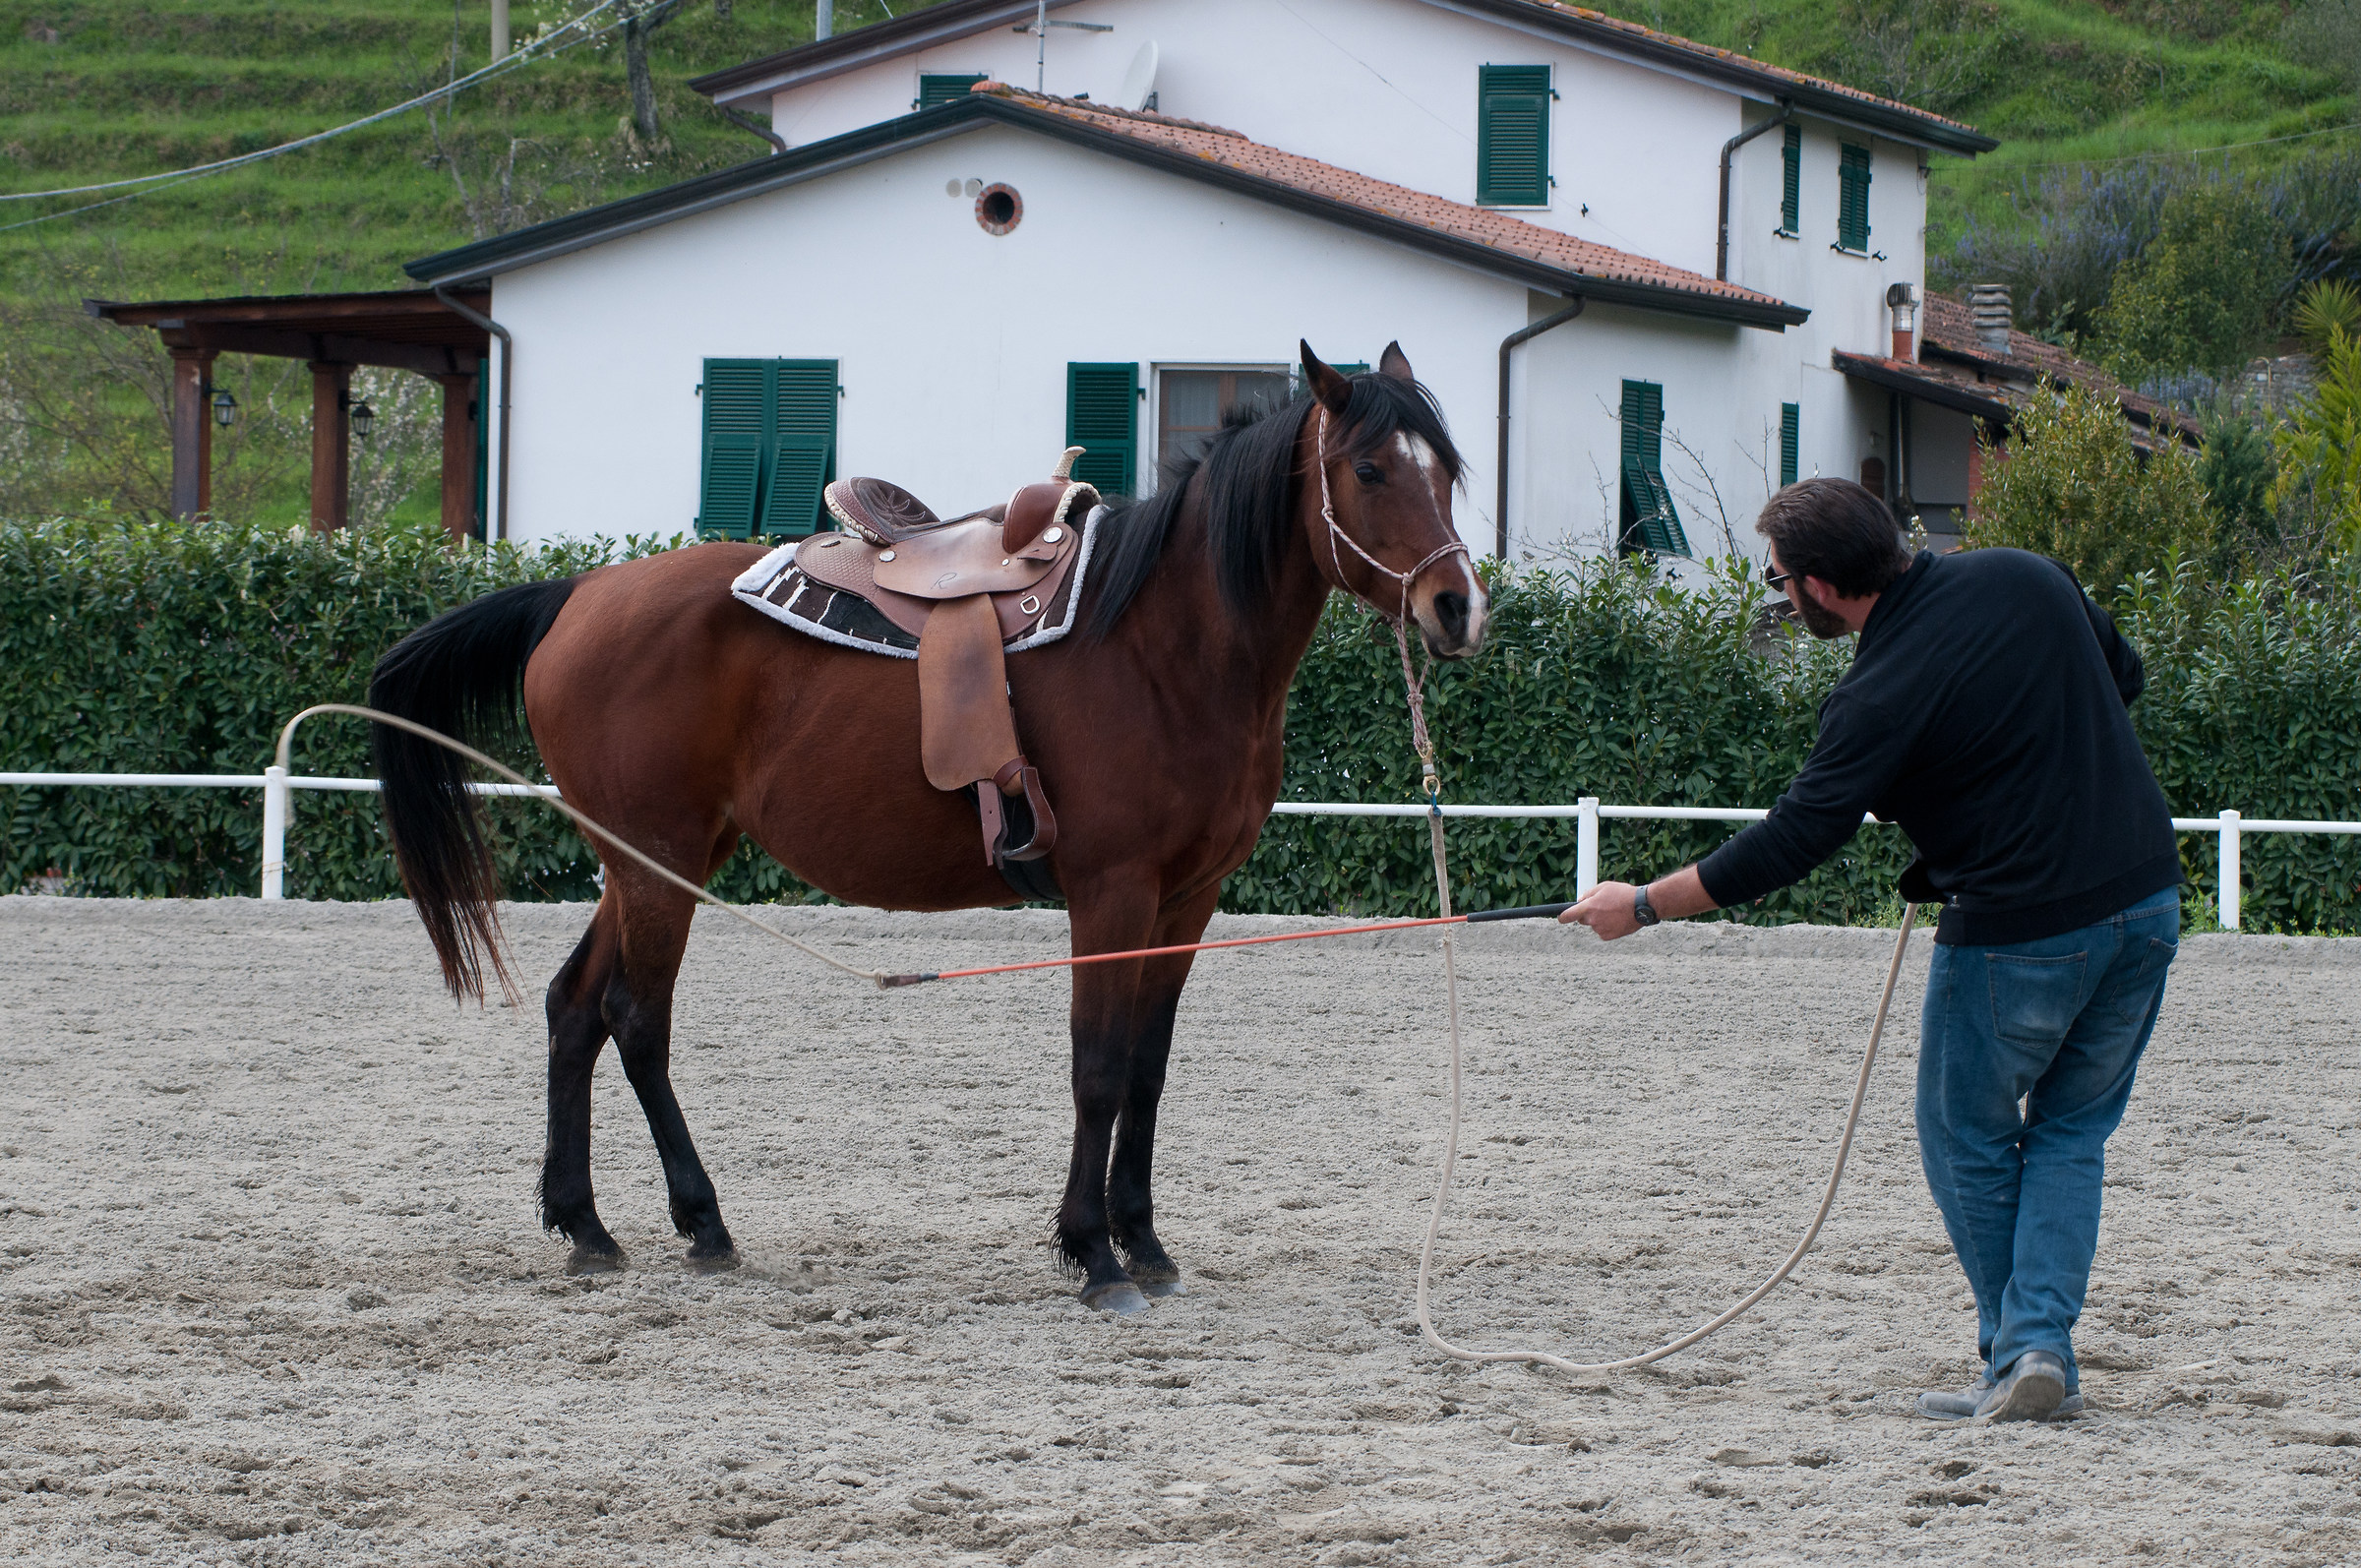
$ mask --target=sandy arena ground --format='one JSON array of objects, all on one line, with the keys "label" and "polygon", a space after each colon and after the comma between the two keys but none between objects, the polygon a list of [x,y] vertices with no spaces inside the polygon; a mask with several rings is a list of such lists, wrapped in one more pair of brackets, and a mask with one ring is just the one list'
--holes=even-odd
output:
[{"label": "sandy arena ground", "polygon": [[[2093,1414],[2055,1426],[1936,1426],[1907,1413],[1917,1388],[1970,1375],[1974,1319],[1919,1176],[1909,1114],[1919,944],[1847,1185],[1819,1250],[1755,1316],[1657,1371],[1592,1379],[1449,1363],[1415,1337],[1412,1275],[1444,1123],[1439,959],[1423,935],[1285,946],[1204,960],[1185,1003],[1159,1157],[1160,1227],[1192,1290],[1128,1322],[1083,1310],[1040,1245],[1068,1144],[1062,977],[1027,975],[881,995],[836,979],[721,918],[701,918],[681,990],[674,1076],[749,1266],[715,1279],[683,1270],[646,1131],[610,1054],[598,1077],[597,1173],[604,1216],[634,1259],[625,1276],[570,1281],[533,1209],[543,1131],[540,1008],[453,1008],[407,907],[3,899],[0,919],[0,1556],[46,1562],[602,1564],[606,1563],[1433,1564],[1584,1561],[2337,1562],[2361,1560],[2356,1062],[2361,942],[2210,937],[2188,941],[2108,1181],[2109,1218],[2081,1345]],[[1879,931],[1665,929],[1611,947],[1555,928],[1483,929],[1465,939],[1473,1125],[1446,1239],[1440,1321],[1465,1340],[1625,1355],[1723,1306],[1782,1255],[1816,1200],[1891,937]],[[1062,952],[1057,916],[785,912],[861,964],[913,970]],[[508,916],[523,971],[538,987],[576,937],[584,910],[519,906]]]}]

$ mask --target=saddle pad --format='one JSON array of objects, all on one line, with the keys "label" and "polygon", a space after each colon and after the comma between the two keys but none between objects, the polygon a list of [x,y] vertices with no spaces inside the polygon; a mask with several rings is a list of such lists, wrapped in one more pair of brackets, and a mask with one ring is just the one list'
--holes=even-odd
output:
[{"label": "saddle pad", "polygon": [[[893,657],[917,659],[919,639],[916,629],[937,605],[863,583],[863,592],[817,578],[797,564],[798,541],[774,548],[731,583],[733,596],[768,617],[822,641]],[[1005,652],[1016,653],[1061,639],[1072,629],[1106,507],[1094,506],[1085,521],[1070,571],[1042,610],[1002,645]],[[896,623],[864,593],[899,609],[915,610],[910,628]],[[846,567],[858,573],[854,558],[867,557],[868,551],[845,551]]]}]

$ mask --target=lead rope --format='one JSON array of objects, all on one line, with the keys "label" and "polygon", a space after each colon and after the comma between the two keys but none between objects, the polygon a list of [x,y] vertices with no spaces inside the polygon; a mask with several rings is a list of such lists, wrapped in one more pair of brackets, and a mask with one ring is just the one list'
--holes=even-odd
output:
[{"label": "lead rope", "polygon": [[[1433,1255],[1454,1171],[1463,1117],[1463,1059],[1453,935],[1448,927],[1443,935],[1450,1044],[1450,1115],[1446,1146],[1421,1253],[1416,1299],[1417,1322],[1425,1341],[1449,1357],[1466,1362],[1521,1362],[1550,1366],[1569,1373],[1590,1374],[1643,1366],[1695,1345],[1737,1319],[1776,1289],[1808,1253],[1833,1207],[1847,1160],[1915,915],[1915,905],[1907,903],[1868,1042],[1856,1079],[1831,1176],[1812,1221],[1790,1253],[1763,1283],[1724,1312],[1686,1334],[1640,1355],[1599,1362],[1578,1362],[1536,1350],[1470,1350],[1449,1343],[1433,1328],[1429,1303]],[[1431,746],[1426,738],[1419,684],[1410,682],[1406,636],[1401,651],[1413,721],[1414,744],[1420,749],[1430,805],[1429,819],[1438,894],[1443,914],[1450,913],[1442,818]]]},{"label": "lead rope", "polygon": [[415,721],[359,704],[324,703],[305,708],[283,727],[276,754],[276,765],[283,770],[290,766],[292,737],[297,726],[313,715],[333,713],[362,717],[432,742],[528,791],[575,821],[588,835],[618,851],[662,879],[825,965],[883,987],[889,977],[885,972],[861,968],[831,956],[759,920],[663,865],[597,822],[561,798],[477,750]]},{"label": "lead rope", "polygon": [[[1788,1256],[1762,1284],[1723,1313],[1682,1336],[1641,1355],[1601,1362],[1576,1362],[1537,1350],[1471,1351],[1444,1341],[1430,1320],[1430,1290],[1433,1255],[1454,1171],[1463,1118],[1463,1053],[1453,927],[1443,929],[1450,1063],[1450,1116],[1445,1150],[1422,1248],[1416,1295],[1417,1319],[1424,1340],[1448,1357],[1469,1362],[1526,1362],[1585,1374],[1632,1368],[1654,1362],[1696,1344],[1737,1319],[1779,1286],[1810,1250],[1838,1195],[1915,915],[1915,905],[1907,904],[1831,1174],[1813,1221]],[[1423,712],[1423,672],[1414,673],[1408,641],[1410,584],[1421,572],[1455,549],[1444,545],[1406,573],[1387,570],[1341,529],[1334,516],[1326,463],[1327,418],[1323,409],[1317,434],[1322,509],[1338,582],[1344,584],[1336,544],[1340,538],[1377,572],[1396,580],[1402,589],[1399,613],[1392,618],[1416,751],[1428,803],[1428,825],[1440,918],[1452,915],[1444,829],[1434,750]],[[1382,617],[1375,603],[1347,586],[1348,591]]]}]

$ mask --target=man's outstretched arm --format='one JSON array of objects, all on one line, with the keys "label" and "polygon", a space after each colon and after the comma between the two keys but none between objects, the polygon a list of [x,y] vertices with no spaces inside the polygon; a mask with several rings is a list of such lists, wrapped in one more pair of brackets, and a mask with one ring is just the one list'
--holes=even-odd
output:
[{"label": "man's outstretched arm", "polygon": [[[1574,906],[1558,917],[1561,923],[1588,925],[1602,938],[1611,940],[1641,929],[1635,915],[1635,884],[1603,880]],[[1671,920],[1704,913],[1720,907],[1706,891],[1697,867],[1693,864],[1648,885],[1650,903],[1662,919]]]}]

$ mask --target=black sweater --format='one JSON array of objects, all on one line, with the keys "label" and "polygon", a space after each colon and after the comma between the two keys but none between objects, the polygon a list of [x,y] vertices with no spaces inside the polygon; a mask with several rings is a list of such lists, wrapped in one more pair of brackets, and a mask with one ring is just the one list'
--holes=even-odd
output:
[{"label": "black sweater", "polygon": [[1900,888],[1912,901],[1944,901],[1936,940],[1964,944],[2007,944],[2055,935],[2094,923],[2180,881],[2180,865],[2168,809],[2128,719],[2128,705],[2145,687],[2141,658],[2062,565],[2019,550],[1983,549],[1944,557],[1921,552],[1906,574],[1879,596],[1859,636],[1854,663],[1820,706],[1818,738],[1806,764],[1764,820],[1737,834],[1699,866],[1705,888],[1721,907],[1749,902],[1800,878],[1849,841],[1866,812],[1901,825],[1918,852]]}]

